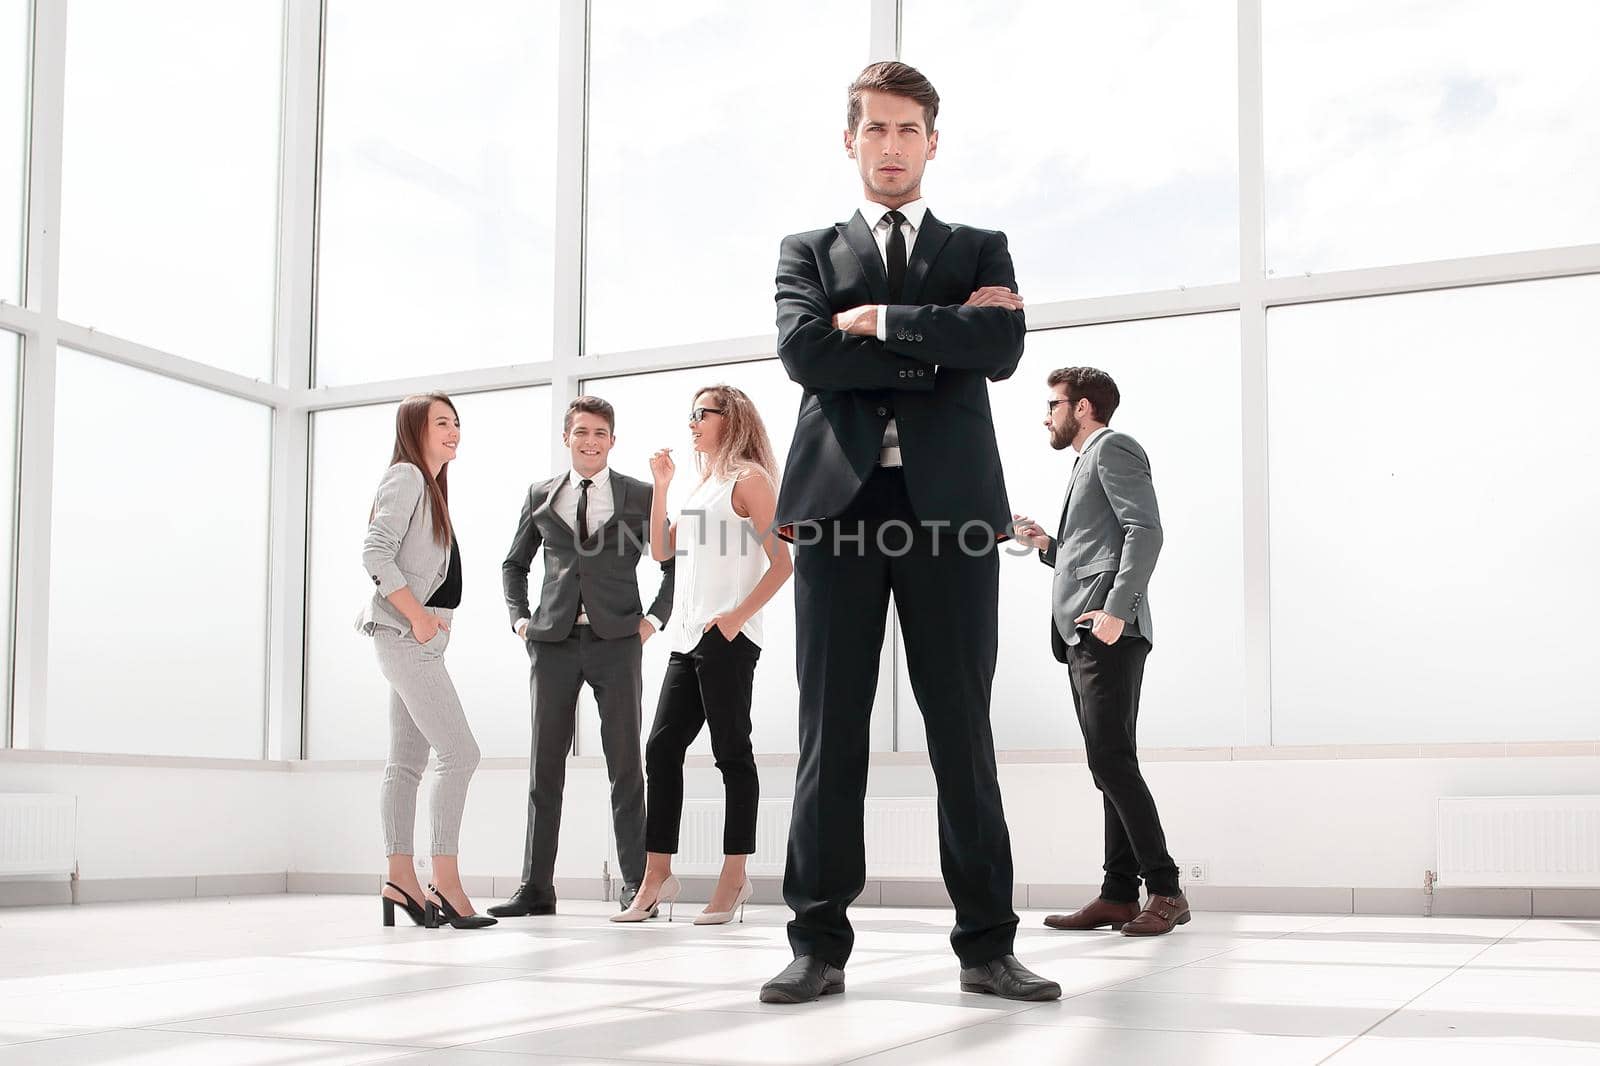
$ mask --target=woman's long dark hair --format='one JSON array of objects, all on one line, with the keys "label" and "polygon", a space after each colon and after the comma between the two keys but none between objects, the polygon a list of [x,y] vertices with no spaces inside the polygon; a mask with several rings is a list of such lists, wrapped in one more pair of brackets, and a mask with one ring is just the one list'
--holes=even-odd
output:
[{"label": "woman's long dark hair", "polygon": [[459,416],[453,403],[445,393],[436,391],[407,397],[400,403],[396,416],[396,436],[390,464],[406,462],[416,466],[423,474],[432,507],[433,522],[432,534],[436,544],[448,547],[453,535],[448,508],[447,461],[441,468],[436,478],[430,473],[426,460],[425,440],[429,422],[428,413],[433,402],[439,401],[450,407],[453,415]]}]

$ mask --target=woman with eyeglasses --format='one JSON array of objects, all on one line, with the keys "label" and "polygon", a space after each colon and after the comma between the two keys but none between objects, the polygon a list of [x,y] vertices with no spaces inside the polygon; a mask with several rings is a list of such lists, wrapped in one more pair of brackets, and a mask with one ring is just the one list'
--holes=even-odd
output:
[{"label": "woman with eyeglasses", "polygon": [[682,887],[670,868],[678,847],[683,801],[683,766],[687,750],[704,725],[709,728],[714,757],[725,786],[724,863],[718,882],[696,925],[727,924],[753,893],[745,865],[755,846],[759,785],[751,741],[753,676],[762,645],[762,609],[793,572],[787,545],[771,532],[777,494],[775,457],[764,424],[751,399],[736,387],[717,385],[698,391],[688,424],[700,479],[669,527],[665,502],[675,470],[670,448],[656,452],[650,461],[655,484],[650,537],[653,557],[662,562],[678,554],[669,661],[647,746],[646,874],[631,907],[610,920],[633,923],[654,917],[663,902],[671,909]]},{"label": "woman with eyeglasses", "polygon": [[[416,923],[433,929],[442,922],[461,929],[495,925],[495,919],[476,915],[461,882],[457,860],[459,833],[469,784],[481,756],[443,659],[462,588],[461,554],[448,509],[448,469],[460,441],[460,421],[449,397],[436,392],[408,397],[398,407],[393,455],[374,499],[361,556],[375,592],[357,619],[358,630],[372,637],[380,670],[389,685],[389,755],[379,792],[389,876],[382,893],[383,924],[392,927],[397,906]],[[424,896],[413,861],[416,798],[430,749],[438,756],[438,769],[431,800],[432,896]]]}]

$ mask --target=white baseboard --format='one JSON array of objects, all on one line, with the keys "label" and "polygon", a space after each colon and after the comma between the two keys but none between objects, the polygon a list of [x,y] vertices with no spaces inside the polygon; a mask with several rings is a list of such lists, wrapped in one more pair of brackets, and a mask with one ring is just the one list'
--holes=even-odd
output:
[{"label": "white baseboard", "polygon": [[[77,903],[127,902],[273,894],[366,894],[379,892],[384,878],[376,873],[287,872],[241,875],[88,879],[77,882]],[[1365,888],[1212,886],[1186,885],[1186,894],[1197,910],[1245,913],[1422,915],[1427,897],[1420,888]],[[1441,888],[1434,892],[1433,915],[1560,918],[1600,918],[1600,888],[1524,889],[1502,888]],[[947,909],[951,904],[943,883],[935,878],[889,878],[868,880],[855,905]],[[1018,910],[1074,909],[1093,898],[1098,885],[1017,884],[1012,902]],[[67,881],[0,880],[0,907],[59,905],[73,903],[73,886]],[[619,884],[615,878],[557,878],[557,898],[572,900],[615,899]],[[463,879],[470,894],[483,900],[508,898],[520,885],[517,876],[477,876]],[[782,905],[782,879],[776,876],[752,877],[754,904]],[[711,876],[682,876],[684,901],[704,903],[716,881]]]}]

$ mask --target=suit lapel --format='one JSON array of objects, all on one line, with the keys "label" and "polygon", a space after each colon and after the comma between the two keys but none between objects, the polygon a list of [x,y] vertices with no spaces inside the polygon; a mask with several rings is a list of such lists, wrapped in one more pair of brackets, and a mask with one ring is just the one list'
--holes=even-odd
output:
[{"label": "suit lapel", "polygon": [[919,230],[908,261],[902,301],[905,305],[920,305],[922,290],[932,264],[950,237],[951,229],[929,212],[925,212],[922,226]]},{"label": "suit lapel", "polygon": [[553,502],[569,474],[565,473],[553,479],[547,485],[544,502],[535,513],[536,521],[540,513],[546,514],[554,524],[568,533],[576,541],[576,531],[554,510]]},{"label": "suit lapel", "polygon": [[859,261],[872,301],[879,304],[886,304],[888,300],[888,281],[883,260],[870,227],[858,210],[840,229],[846,242]]},{"label": "suit lapel", "polygon": [[1108,434],[1102,432],[1094,441],[1075,461],[1061,515],[1057,537],[1058,542],[1064,537],[1071,502],[1075,495],[1080,480],[1087,480],[1090,468],[1089,464],[1092,453]]},{"label": "suit lapel", "polygon": [[628,480],[612,471],[611,480],[613,491],[613,514],[595,535],[603,539],[607,531],[618,524],[623,518],[631,486]]}]

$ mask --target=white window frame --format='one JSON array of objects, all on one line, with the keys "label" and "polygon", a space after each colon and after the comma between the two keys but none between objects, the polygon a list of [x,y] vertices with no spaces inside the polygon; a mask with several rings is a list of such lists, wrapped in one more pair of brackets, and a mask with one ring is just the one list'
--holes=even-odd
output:
[{"label": "white window frame", "polygon": [[[57,349],[62,345],[269,407],[273,412],[267,715],[262,734],[262,759],[299,760],[304,750],[304,619],[312,413],[345,407],[392,402],[414,391],[439,387],[454,394],[549,384],[552,424],[557,424],[582,381],[662,370],[714,366],[776,356],[774,335],[728,338],[597,356],[583,355],[589,0],[559,0],[556,280],[551,360],[338,387],[312,388],[322,64],[325,19],[323,0],[286,0],[273,382],[255,380],[62,320],[58,311],[63,108],[68,0],[34,0],[27,194],[25,295],[21,306],[0,302],[0,327],[23,336],[15,570],[12,687],[3,747],[46,747],[50,542]],[[1050,302],[1029,307],[1029,329],[1042,330],[1226,311],[1238,312],[1242,358],[1245,647],[1247,676],[1243,734],[1248,745],[1272,744],[1267,423],[1267,318],[1270,308],[1303,303],[1600,273],[1600,243],[1284,277],[1267,277],[1264,269],[1265,197],[1261,0],[1238,0],[1239,278],[1230,283]],[[864,0],[871,6],[864,60],[898,56],[902,13],[899,0]],[[566,452],[551,440],[553,469],[566,463]],[[897,689],[894,704],[897,739],[902,695]],[[446,313],[443,308],[419,308],[417,314]]]}]

